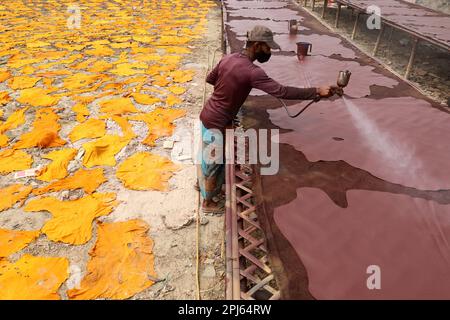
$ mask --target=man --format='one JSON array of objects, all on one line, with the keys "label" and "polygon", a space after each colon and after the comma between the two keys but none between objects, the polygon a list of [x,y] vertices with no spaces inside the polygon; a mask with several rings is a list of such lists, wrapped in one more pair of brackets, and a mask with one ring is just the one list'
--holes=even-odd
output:
[{"label": "man", "polygon": [[[200,118],[202,125],[202,150],[207,150],[212,143],[223,145],[223,138],[218,140],[217,136],[213,132],[218,130],[224,134],[226,128],[231,125],[241,106],[248,96],[252,88],[258,89],[278,98],[296,100],[311,100],[317,97],[329,97],[340,90],[335,86],[322,86],[318,88],[299,88],[284,86],[267,76],[263,69],[253,63],[256,60],[261,63],[267,62],[271,56],[271,49],[280,49],[279,45],[273,40],[273,33],[269,28],[262,26],[255,26],[247,35],[246,48],[241,52],[228,55],[224,57],[207,76],[206,81],[214,86],[214,92],[208,100],[201,111]],[[221,163],[212,163],[208,160],[212,157],[203,151],[198,181],[203,200],[202,208],[204,213],[219,213],[223,208],[212,200],[216,196],[221,192],[224,179],[225,164]]]}]

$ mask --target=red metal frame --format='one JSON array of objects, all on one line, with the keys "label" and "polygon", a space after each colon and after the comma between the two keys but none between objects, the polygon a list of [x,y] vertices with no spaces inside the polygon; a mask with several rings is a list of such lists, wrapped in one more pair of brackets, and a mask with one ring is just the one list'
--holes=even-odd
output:
[{"label": "red metal frame", "polygon": [[226,140],[226,215],[225,219],[226,227],[226,299],[233,300],[276,300],[280,298],[280,293],[271,268],[269,262],[264,233],[258,221],[252,186],[252,178],[253,170],[252,166],[245,164],[236,164],[235,157],[235,135],[227,135]]}]

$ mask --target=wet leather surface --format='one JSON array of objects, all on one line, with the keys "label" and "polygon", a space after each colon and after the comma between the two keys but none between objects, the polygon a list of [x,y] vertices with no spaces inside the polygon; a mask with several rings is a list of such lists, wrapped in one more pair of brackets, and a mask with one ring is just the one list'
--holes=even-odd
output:
[{"label": "wet leather surface", "polygon": [[[271,262],[284,299],[307,299],[450,298],[450,248],[450,174],[449,111],[438,106],[339,37],[333,34],[305,12],[299,11],[298,17],[303,17],[302,26],[307,28],[292,38],[288,33],[287,21],[293,17],[296,7],[287,3],[284,8],[265,10],[265,2],[254,1],[257,5],[250,10],[249,2],[240,10],[238,1],[225,1],[227,6],[233,4],[233,13],[228,15],[227,33],[231,52],[239,51],[245,42],[244,32],[246,24],[250,27],[266,18],[267,26],[276,25],[276,39],[282,47],[282,52],[274,52],[270,61],[262,66],[269,75],[283,84],[301,87],[335,83],[339,71],[349,69],[353,74],[345,91],[347,100],[353,103],[353,111],[346,106],[341,98],[320,101],[296,119],[289,118],[277,99],[254,90],[242,109],[242,125],[246,128],[280,129],[280,169],[277,175],[269,176],[256,175],[254,184],[260,221],[266,233]],[[369,290],[365,284],[369,275],[365,272],[369,265],[379,265],[381,269],[381,290]],[[312,55],[299,62],[294,52],[296,40],[313,43]],[[298,112],[307,102],[286,101],[291,114]],[[282,29],[283,22],[286,26],[284,33]]]}]

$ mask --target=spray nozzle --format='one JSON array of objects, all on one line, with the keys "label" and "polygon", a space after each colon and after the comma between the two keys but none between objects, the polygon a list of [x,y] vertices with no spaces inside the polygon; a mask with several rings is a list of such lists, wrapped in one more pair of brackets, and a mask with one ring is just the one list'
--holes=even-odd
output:
[{"label": "spray nozzle", "polygon": [[333,94],[336,94],[340,96],[343,96],[344,92],[343,93],[343,88],[347,86],[350,79],[351,73],[349,70],[344,70],[346,71],[340,71],[338,77],[337,82],[337,86],[334,90]]}]

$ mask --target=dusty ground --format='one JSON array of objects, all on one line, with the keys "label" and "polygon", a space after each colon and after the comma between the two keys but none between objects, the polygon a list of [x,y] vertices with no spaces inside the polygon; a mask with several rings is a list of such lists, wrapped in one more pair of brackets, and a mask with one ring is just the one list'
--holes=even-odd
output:
[{"label": "dusty ground", "polygon": [[[165,280],[136,295],[134,299],[196,299],[196,215],[198,203],[198,193],[193,187],[196,180],[196,169],[194,165],[185,165],[184,169],[177,173],[171,181],[172,190],[165,194],[158,192],[135,192],[125,189],[121,190],[118,194],[118,199],[127,199],[127,204],[120,206],[107,218],[120,220],[124,218],[129,218],[130,214],[137,212],[148,212],[139,217],[152,225],[151,236],[155,243],[155,269],[160,279]],[[200,215],[200,293],[202,299],[220,299],[224,297],[224,265],[223,244],[224,216],[206,216]],[[185,106],[189,111],[186,117],[176,122],[175,136],[183,137],[183,133],[192,132],[202,106],[204,83],[204,76],[207,69],[209,48],[209,60],[213,59],[213,51],[220,46],[220,39],[222,18],[219,5],[211,10],[208,16],[208,32],[204,39],[195,44],[190,62],[186,61],[189,68],[195,68],[199,70],[196,77],[190,84],[189,96],[185,102]],[[221,55],[220,50],[215,57],[217,62]],[[154,211],[155,203],[158,204],[158,211]],[[207,97],[211,89],[208,85]]]},{"label": "dusty ground", "polygon": [[[155,269],[159,277],[166,280],[156,284],[147,290],[138,294],[133,298],[140,299],[196,299],[196,213],[198,202],[198,194],[193,187],[196,177],[196,169],[194,165],[186,165],[185,169],[175,175],[171,183],[173,190],[166,194],[155,192],[142,193],[126,190],[119,192],[118,197],[128,199],[127,206],[120,207],[107,218],[118,219],[132,212],[150,212],[140,218],[148,222],[153,226],[151,236],[155,242]],[[225,258],[223,253],[224,229],[224,216],[205,216],[201,215],[200,223],[200,291],[202,299],[224,299],[224,292]],[[208,33],[204,40],[195,44],[191,64],[200,70],[191,85],[190,95],[186,106],[189,112],[185,118],[176,122],[177,126],[175,136],[187,131],[192,132],[202,106],[204,79],[208,61],[208,46],[210,53],[210,61],[213,57],[213,51],[220,47],[221,19],[220,7],[212,9],[208,17]],[[155,203],[159,203],[158,213],[151,209]],[[217,62],[221,54],[219,50],[215,57]],[[207,90],[207,97],[212,88],[208,85]]]},{"label": "dusty ground", "polygon": [[[450,53],[422,41],[418,45],[413,67],[410,76],[409,80],[414,83],[429,96],[442,104],[447,105],[450,89]],[[409,35],[404,32],[387,28],[383,35],[377,55],[380,60],[399,74],[403,76],[410,56],[412,42]],[[355,18],[352,14],[352,10],[342,7],[340,22],[338,29],[334,28],[336,12],[336,8],[329,8],[324,20],[331,26],[334,31],[343,35],[350,39],[353,29]],[[369,30],[364,23],[359,23],[356,37],[353,42],[363,51],[371,56],[378,34],[378,30]],[[316,15],[321,15],[322,9],[321,5],[318,1],[315,10]],[[305,8],[310,11],[312,7]]]},{"label": "dusty ground", "polygon": [[[149,235],[154,242],[155,270],[160,281],[146,290],[135,295],[130,299],[196,299],[196,217],[198,205],[198,193],[193,187],[196,180],[196,169],[190,160],[179,161],[181,169],[170,179],[170,192],[144,191],[133,191],[125,188],[115,177],[115,168],[105,167],[105,175],[109,180],[98,189],[98,192],[116,192],[121,203],[110,215],[102,217],[97,221],[115,222],[138,218],[148,223],[150,227]],[[204,38],[193,42],[189,45],[193,53],[187,56],[182,63],[184,68],[195,69],[197,73],[193,81],[187,84],[188,90],[182,106],[188,111],[185,117],[176,121],[176,129],[173,137],[158,140],[157,147],[152,148],[132,142],[115,156],[118,163],[137,151],[148,151],[169,157],[177,151],[185,155],[192,155],[186,146],[189,142],[188,134],[193,135],[194,126],[202,106],[205,73],[208,67],[208,59],[212,59],[213,51],[221,46],[221,11],[219,5],[211,9],[208,18],[208,30]],[[219,299],[224,297],[224,233],[224,216],[200,216],[200,287],[202,299]],[[70,277],[60,288],[59,293],[63,299],[67,299],[66,290],[78,286],[85,272],[89,257],[88,253],[97,240],[96,228],[92,227],[93,237],[87,244],[75,246],[49,241],[44,234],[22,250],[10,256],[10,261],[15,261],[25,253],[69,258],[70,264]],[[0,214],[0,228],[23,230],[39,230],[51,216],[48,212],[25,212],[16,206]],[[67,115],[60,115],[62,128],[59,135],[66,140],[68,134],[76,123],[67,107]],[[33,118],[27,113],[27,124],[11,131],[7,133],[13,140],[28,131]],[[146,137],[148,129],[143,122],[130,121],[139,141]],[[82,192],[75,191],[63,192],[51,194],[61,199],[77,199]],[[120,128],[114,121],[107,121],[107,133],[120,132]],[[171,140],[174,136],[178,137],[173,150],[162,148],[164,140]],[[0,186],[10,185],[12,181],[12,175],[0,176]],[[38,150],[34,150],[35,164],[47,165],[50,161],[40,159]],[[80,159],[71,162],[68,170],[71,174],[80,167]],[[37,187],[44,183],[31,178],[19,181]],[[221,57],[220,49],[215,55],[216,61]],[[82,143],[79,141],[72,146],[79,148]],[[2,84],[0,88],[6,90],[6,84]],[[10,107],[18,107],[14,101]],[[208,88],[207,94],[212,90]]]}]

